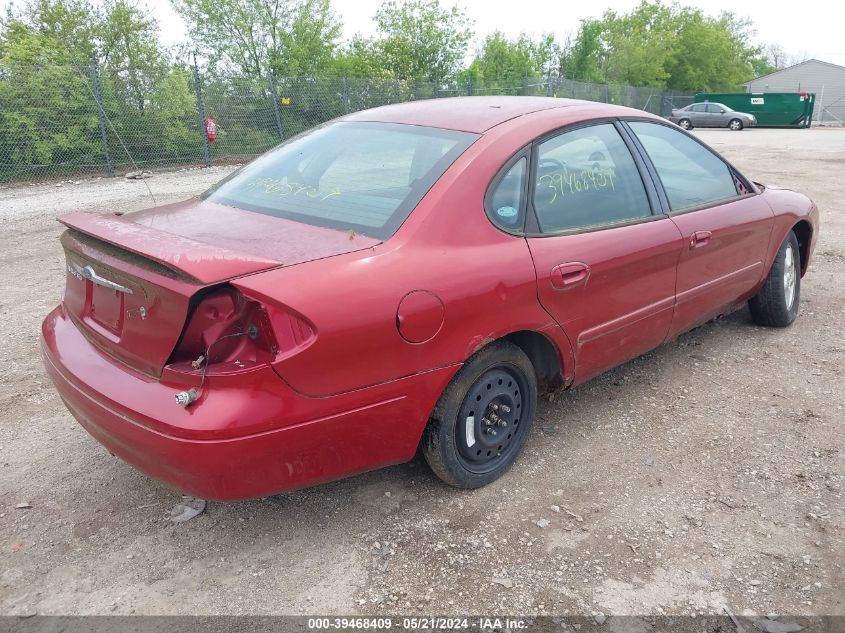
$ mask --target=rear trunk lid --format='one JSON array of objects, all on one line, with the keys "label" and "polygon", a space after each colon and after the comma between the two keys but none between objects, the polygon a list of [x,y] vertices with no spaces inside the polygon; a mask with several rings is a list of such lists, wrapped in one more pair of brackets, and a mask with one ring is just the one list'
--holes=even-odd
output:
[{"label": "rear trunk lid", "polygon": [[204,289],[238,277],[280,266],[292,265],[374,246],[378,240],[204,202],[191,201],[123,216],[76,213],[63,216],[58,219],[69,228],[60,238],[65,251],[67,276],[64,303],[66,312],[85,336],[106,353],[136,370],[154,377],[159,377],[179,340],[197,295]]}]

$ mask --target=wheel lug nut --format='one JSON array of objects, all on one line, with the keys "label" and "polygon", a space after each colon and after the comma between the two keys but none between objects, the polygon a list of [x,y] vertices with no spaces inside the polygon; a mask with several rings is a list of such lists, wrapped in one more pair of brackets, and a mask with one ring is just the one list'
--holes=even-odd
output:
[{"label": "wheel lug nut", "polygon": [[488,417],[492,422],[497,423],[500,421],[500,420],[499,416],[495,413],[490,413]]},{"label": "wheel lug nut", "polygon": [[504,413],[509,413],[511,412],[511,408],[509,406],[503,404],[499,406]]},{"label": "wheel lug nut", "polygon": [[491,427],[487,429],[487,433],[494,436],[498,434],[497,433],[495,429]]},{"label": "wheel lug nut", "polygon": [[489,427],[493,425],[493,423],[490,419],[486,418],[482,418],[482,423]]}]

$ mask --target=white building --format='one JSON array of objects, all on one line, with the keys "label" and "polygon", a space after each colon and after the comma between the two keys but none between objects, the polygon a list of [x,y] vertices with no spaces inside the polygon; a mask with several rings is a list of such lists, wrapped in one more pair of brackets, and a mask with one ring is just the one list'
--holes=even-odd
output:
[{"label": "white building", "polygon": [[845,124],[845,67],[815,59],[811,59],[755,79],[745,84],[748,93],[775,92],[810,92],[816,94],[816,99],[813,120],[820,123],[836,123]]}]

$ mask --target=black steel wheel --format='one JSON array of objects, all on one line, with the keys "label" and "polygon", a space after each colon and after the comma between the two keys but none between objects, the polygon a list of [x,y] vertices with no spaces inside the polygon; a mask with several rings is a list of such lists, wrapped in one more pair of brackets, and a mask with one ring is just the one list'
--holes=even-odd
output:
[{"label": "black steel wheel", "polygon": [[507,460],[514,449],[519,447],[515,440],[520,434],[523,395],[527,388],[524,375],[505,366],[491,369],[478,378],[468,393],[460,410],[455,428],[456,444],[462,464],[471,472],[485,473],[496,468],[497,464]]},{"label": "black steel wheel", "polygon": [[521,348],[504,341],[499,341],[483,349],[469,360],[445,390],[426,429],[422,444],[423,452],[433,471],[445,482],[458,487],[471,488],[480,487],[497,479],[512,465],[526,440],[536,410],[537,388],[533,365]]}]

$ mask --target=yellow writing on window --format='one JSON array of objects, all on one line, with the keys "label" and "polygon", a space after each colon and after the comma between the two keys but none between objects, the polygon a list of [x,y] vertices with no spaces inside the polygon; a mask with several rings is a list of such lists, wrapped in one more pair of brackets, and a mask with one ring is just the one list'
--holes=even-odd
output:
[{"label": "yellow writing on window", "polygon": [[322,192],[311,185],[296,182],[285,179],[281,180],[270,178],[262,178],[251,181],[244,186],[247,191],[260,191],[264,193],[282,197],[303,195],[311,198],[318,199],[322,201],[332,197],[341,195],[341,191],[334,189],[328,192]]},{"label": "yellow writing on window", "polygon": [[559,196],[564,197],[592,190],[598,191],[605,190],[615,191],[615,174],[612,168],[596,169],[589,170],[556,172],[541,176],[538,180],[538,189],[548,189],[547,193],[550,197],[547,203],[552,205]]}]

